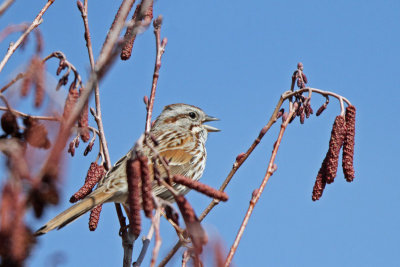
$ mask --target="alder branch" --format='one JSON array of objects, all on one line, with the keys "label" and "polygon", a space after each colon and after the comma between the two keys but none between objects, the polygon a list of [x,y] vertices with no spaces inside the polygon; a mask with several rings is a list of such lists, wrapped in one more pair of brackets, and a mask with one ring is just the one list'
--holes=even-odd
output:
[{"label": "alder branch", "polygon": [[51,121],[59,122],[60,120],[59,118],[50,116],[36,116],[28,114],[22,112],[11,108],[0,106],[0,110],[4,111],[8,111],[9,110],[16,115],[20,117],[21,117],[25,118],[30,117],[34,119],[40,120]]},{"label": "alder branch", "polygon": [[9,47],[7,52],[3,59],[0,63],[0,72],[2,71],[5,65],[9,59],[16,50],[22,43],[31,31],[37,27],[43,22],[42,18],[43,14],[47,11],[49,7],[53,4],[54,0],[48,0],[44,7],[42,9],[36,17],[32,23],[20,37],[18,40]]},{"label": "alder branch", "polygon": [[276,169],[276,166],[274,162],[284,133],[290,120],[295,112],[295,108],[292,108],[288,115],[286,119],[282,122],[280,131],[277,139],[275,143],[266,173],[262,182],[258,189],[254,190],[253,195],[250,202],[248,210],[244,218],[237,235],[232,246],[225,262],[225,267],[230,266],[233,256],[237,249],[239,243],[255,206],[259,199],[269,179],[272,175]]},{"label": "alder branch", "polygon": [[145,129],[145,133],[149,133],[151,126],[152,109],[153,110],[156,89],[159,76],[159,71],[161,67],[161,58],[165,50],[165,49],[167,42],[167,38],[164,38],[161,42],[161,34],[162,16],[158,16],[154,21],[153,24],[154,28],[154,32],[156,39],[156,57],[153,78],[152,86],[150,96],[148,103],[146,103],[147,112]]},{"label": "alder branch", "polygon": [[11,5],[15,0],[5,0],[0,6],[0,16],[4,14],[4,13]]}]

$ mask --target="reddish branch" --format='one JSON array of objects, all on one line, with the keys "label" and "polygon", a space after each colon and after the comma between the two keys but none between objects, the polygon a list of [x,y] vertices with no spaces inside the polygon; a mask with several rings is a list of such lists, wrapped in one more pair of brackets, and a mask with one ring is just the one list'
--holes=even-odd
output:
[{"label": "reddish branch", "polygon": [[255,206],[259,199],[269,179],[273,173],[276,169],[274,162],[278,151],[279,146],[281,142],[282,138],[290,119],[295,111],[291,110],[286,120],[283,121],[278,137],[275,143],[269,163],[267,171],[261,184],[259,188],[254,191],[252,198],[250,202],[249,207],[244,218],[236,237],[225,262],[226,267],[230,266],[231,262],[236,251],[239,243]]},{"label": "reddish branch", "polygon": [[161,58],[165,50],[166,44],[167,44],[167,40],[165,37],[161,42],[161,33],[162,17],[160,16],[153,21],[154,31],[154,32],[156,39],[156,58],[154,71],[153,75],[153,79],[150,97],[147,112],[145,130],[146,134],[150,131],[151,125],[152,110],[153,110],[155,96],[158,79],[159,75],[159,71],[161,67]]}]

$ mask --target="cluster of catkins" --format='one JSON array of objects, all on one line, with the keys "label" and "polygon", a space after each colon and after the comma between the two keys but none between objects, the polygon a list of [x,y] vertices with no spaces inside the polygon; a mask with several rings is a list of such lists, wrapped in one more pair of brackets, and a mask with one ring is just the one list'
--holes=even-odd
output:
[{"label": "cluster of catkins", "polygon": [[[171,179],[160,176],[158,168],[155,163],[157,159],[153,159],[150,165],[148,159],[145,155],[137,154],[126,162],[126,170],[129,194],[127,202],[129,209],[130,230],[135,236],[139,236],[141,229],[141,220],[140,211],[143,210],[146,217],[152,218],[153,211],[156,207],[152,190],[154,183],[158,183],[158,186],[162,186],[161,178],[172,187],[176,184],[181,184],[216,199],[223,201],[227,201],[228,197],[226,193],[217,190],[211,187],[181,175],[174,175]],[[192,207],[183,195],[174,195],[174,199],[178,206],[187,227],[188,234],[192,241],[196,253],[201,253],[203,245],[207,242],[207,237]],[[96,163],[92,163],[89,169],[83,186],[71,197],[70,202],[75,202],[87,196],[106,173],[104,167]],[[91,211],[89,223],[89,230],[94,231],[97,227],[101,209],[101,204]],[[179,225],[178,217],[177,213],[173,212],[167,204],[165,209],[167,217],[175,223]]]},{"label": "cluster of catkins", "polygon": [[[139,155],[135,158],[127,161],[127,169],[126,167],[129,194],[128,201],[130,212],[129,216],[130,220],[130,226],[133,227],[133,233],[137,236],[140,234],[141,228],[140,210],[143,209],[146,217],[151,218],[152,212],[156,205],[153,198],[152,191],[153,183],[158,183],[158,186],[162,186],[161,180],[166,177],[160,177],[158,170],[155,163],[156,159],[153,160],[151,166],[149,166],[147,156]],[[194,250],[197,254],[201,253],[203,245],[207,243],[207,236],[198,219],[191,205],[183,195],[177,195],[173,194],[175,200],[179,208],[181,214],[186,225],[188,234],[191,239],[194,246]],[[197,181],[191,179],[182,175],[173,175],[172,179],[166,178],[165,182],[172,186],[176,184],[181,184],[204,194],[210,197],[224,201],[228,200],[227,194]],[[173,215],[169,219],[179,224],[175,213],[166,212],[167,216]],[[153,178],[148,168],[152,167]]]},{"label": "cluster of catkins", "polygon": [[343,147],[342,154],[342,165],[343,171],[346,181],[352,182],[354,178],[354,169],[353,164],[355,129],[355,120],[356,110],[354,106],[351,105],[346,108],[345,116],[337,116],[334,122],[329,143],[329,149],[318,173],[313,190],[312,196],[312,200],[315,201],[321,197],[326,184],[333,183],[337,173],[340,149]]}]

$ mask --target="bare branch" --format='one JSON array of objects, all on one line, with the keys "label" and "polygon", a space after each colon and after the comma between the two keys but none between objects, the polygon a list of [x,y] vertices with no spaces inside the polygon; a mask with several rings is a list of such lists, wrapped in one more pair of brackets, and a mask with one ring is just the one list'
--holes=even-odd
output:
[{"label": "bare branch", "polygon": [[28,28],[20,37],[17,41],[10,46],[6,54],[3,59],[0,63],[0,72],[2,71],[5,65],[9,59],[16,50],[21,44],[30,32],[37,27],[43,22],[42,17],[43,15],[52,4],[55,0],[48,0],[44,7],[42,9]]}]

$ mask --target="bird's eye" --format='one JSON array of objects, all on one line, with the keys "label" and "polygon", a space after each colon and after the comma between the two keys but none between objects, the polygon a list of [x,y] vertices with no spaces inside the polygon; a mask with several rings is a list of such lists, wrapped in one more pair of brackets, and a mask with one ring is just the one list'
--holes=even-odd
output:
[{"label": "bird's eye", "polygon": [[195,112],[189,112],[189,114],[188,114],[191,119],[195,119],[197,116]]}]

